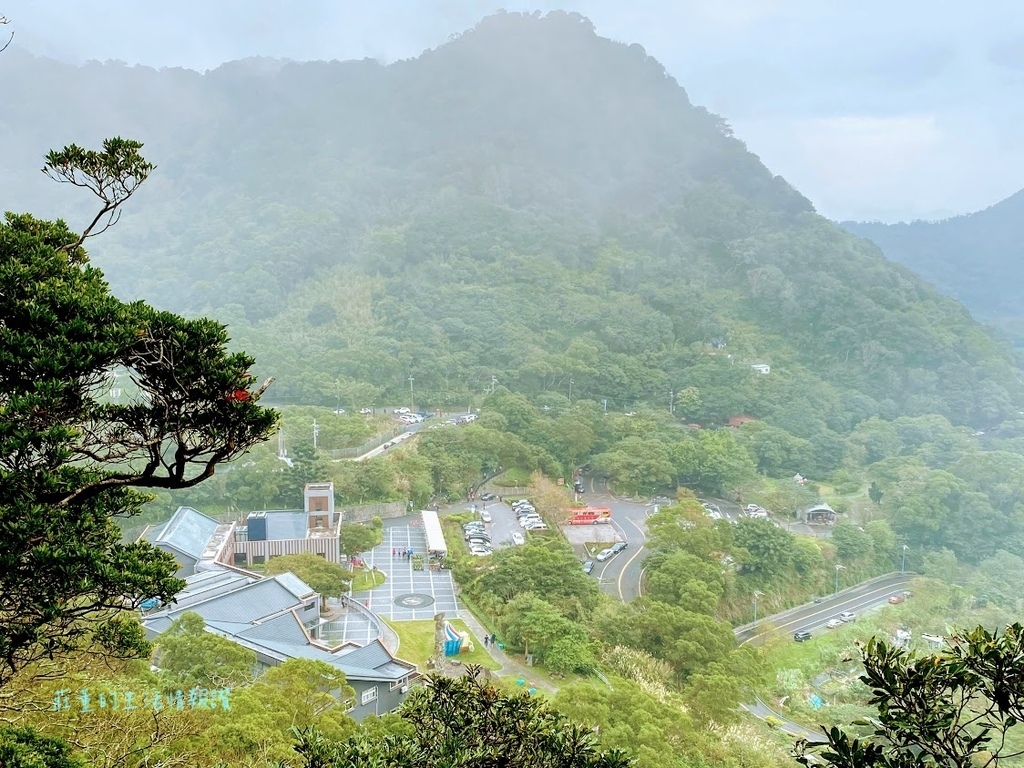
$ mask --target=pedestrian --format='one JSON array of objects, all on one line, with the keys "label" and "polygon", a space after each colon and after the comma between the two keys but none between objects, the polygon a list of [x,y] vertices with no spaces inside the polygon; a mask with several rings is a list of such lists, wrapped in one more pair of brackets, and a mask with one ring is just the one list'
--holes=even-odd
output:
[{"label": "pedestrian", "polygon": [[489,636],[485,634],[483,640],[485,647],[489,647]]},{"label": "pedestrian", "polygon": [[397,549],[396,548],[392,548],[392,557],[395,557],[397,553]]},{"label": "pedestrian", "polygon": [[490,641],[492,645],[496,644],[497,641],[496,634],[492,633],[490,637]]}]

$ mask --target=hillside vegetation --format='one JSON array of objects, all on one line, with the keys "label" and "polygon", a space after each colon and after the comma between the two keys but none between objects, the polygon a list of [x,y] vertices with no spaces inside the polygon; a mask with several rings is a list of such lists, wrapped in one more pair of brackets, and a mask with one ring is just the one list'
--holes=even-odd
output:
[{"label": "hillside vegetation", "polygon": [[[815,213],[810,203],[745,149],[723,119],[689,103],[685,92],[643,48],[598,38],[588,20],[576,14],[523,15],[501,13],[422,57],[385,66],[372,61],[294,63],[260,60],[234,62],[207,73],[92,63],[79,69],[17,53],[2,61],[0,130],[9,148],[0,169],[12,182],[0,190],[0,207],[53,211],[54,190],[41,191],[34,162],[49,146],[119,133],[141,139],[159,170],[119,225],[90,249],[120,297],[146,297],[184,313],[207,313],[231,324],[235,342],[256,354],[260,372],[277,376],[273,397],[283,402],[359,406],[405,399],[413,375],[418,403],[441,406],[466,402],[492,382],[532,395],[555,391],[627,411],[643,400],[667,409],[671,392],[689,392],[676,414],[688,420],[717,425],[738,412],[772,420],[804,438],[848,433],[863,418],[940,413],[956,424],[993,425],[1017,410],[1020,389],[1011,354],[971,319],[964,308]],[[754,362],[772,366],[768,377],[750,372]],[[66,120],[51,121],[52,105],[60,103]],[[81,218],[71,206],[57,212]]]},{"label": "hillside vegetation", "polygon": [[916,271],[944,292],[964,302],[976,317],[997,327],[1009,337],[1017,348],[1024,346],[1024,302],[1017,288],[1024,278],[1024,189],[1008,198],[982,211],[937,222],[916,221],[909,223],[887,224],[876,222],[842,222],[841,226],[859,236],[869,238],[880,246],[886,256]]}]

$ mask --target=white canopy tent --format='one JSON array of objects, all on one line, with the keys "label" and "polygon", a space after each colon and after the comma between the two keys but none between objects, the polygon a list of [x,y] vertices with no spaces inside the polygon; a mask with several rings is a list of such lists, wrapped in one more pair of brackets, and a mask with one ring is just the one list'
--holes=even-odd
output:
[{"label": "white canopy tent", "polygon": [[439,520],[437,512],[429,510],[425,510],[421,512],[427,544],[427,548],[430,553],[435,554],[447,555],[448,551]]}]

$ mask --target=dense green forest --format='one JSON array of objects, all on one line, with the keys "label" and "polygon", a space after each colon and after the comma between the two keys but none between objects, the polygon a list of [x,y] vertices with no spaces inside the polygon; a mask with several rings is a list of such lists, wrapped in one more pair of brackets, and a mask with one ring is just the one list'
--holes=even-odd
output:
[{"label": "dense green forest", "polygon": [[[811,204],[751,155],[723,119],[689,103],[685,92],[642,48],[599,38],[586,18],[554,12],[543,18],[501,13],[420,58],[384,66],[372,61],[295,63],[254,60],[234,62],[207,73],[92,63],[78,69],[16,52],[2,61],[5,152],[0,207],[53,212],[54,190],[41,191],[34,162],[48,147],[120,132],[141,139],[159,170],[117,226],[90,249],[119,296],[147,298],[177,311],[210,314],[230,324],[235,342],[256,354],[260,373],[275,375],[274,401],[356,407],[404,400],[413,375],[417,400],[426,406],[462,403],[497,380],[517,392],[574,394],[623,412],[644,400],[668,408],[671,391],[697,390],[676,412],[689,421],[716,424],[739,412],[770,419],[801,436],[846,433],[863,418],[940,413],[956,424],[990,427],[1016,411],[1021,389],[1009,350],[991,339],[961,306],[814,213]],[[48,120],[52,103],[64,103],[67,120]],[[772,366],[768,377],[751,373],[755,362]],[[56,212],[81,220],[68,206]]]},{"label": "dense green forest", "polygon": [[886,224],[875,222],[842,222],[841,226],[857,235],[873,240],[889,258],[914,270],[946,293],[962,301],[980,319],[996,327],[1010,338],[1016,347],[1024,346],[1024,304],[1017,289],[1024,277],[1024,230],[1021,223],[1024,218],[1024,190],[984,210],[936,222],[916,221],[908,223]]}]

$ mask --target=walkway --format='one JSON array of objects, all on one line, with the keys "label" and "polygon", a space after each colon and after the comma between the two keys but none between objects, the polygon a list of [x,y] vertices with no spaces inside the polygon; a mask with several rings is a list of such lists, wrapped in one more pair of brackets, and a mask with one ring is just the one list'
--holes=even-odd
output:
[{"label": "walkway", "polygon": [[[496,675],[512,677],[525,680],[533,686],[553,695],[558,691],[557,687],[536,675],[527,667],[510,658],[504,651],[494,646],[484,647],[493,659],[502,666],[499,670],[492,672]],[[486,633],[485,629],[471,612],[463,609],[458,615],[466,624],[475,637],[475,643],[482,643],[481,639]]]},{"label": "walkway", "polygon": [[356,592],[352,596],[380,617],[393,621],[432,619],[437,612],[444,612],[451,616],[459,615],[460,607],[456,599],[454,583],[449,570],[431,570],[425,566],[423,570],[414,570],[411,558],[398,554],[392,554],[393,550],[404,551],[408,549],[423,556],[426,552],[425,535],[422,526],[410,525],[385,526],[383,543],[362,557],[367,566],[375,567],[386,575],[386,583],[372,590]]}]

